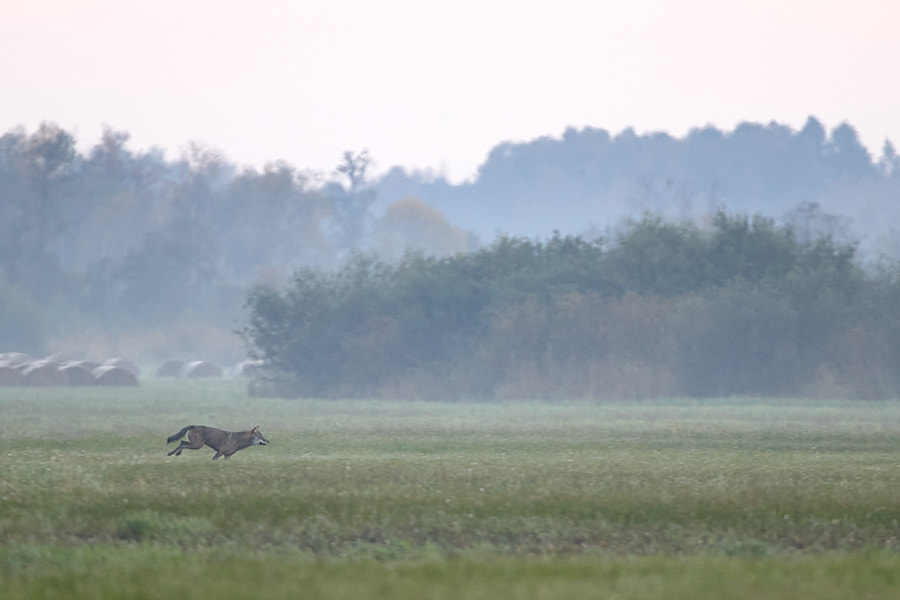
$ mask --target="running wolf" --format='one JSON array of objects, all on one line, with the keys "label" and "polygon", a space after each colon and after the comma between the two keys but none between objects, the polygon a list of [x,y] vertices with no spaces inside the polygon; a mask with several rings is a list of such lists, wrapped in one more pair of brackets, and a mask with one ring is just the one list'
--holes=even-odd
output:
[{"label": "running wolf", "polygon": [[223,455],[226,459],[237,451],[251,446],[268,444],[269,442],[261,433],[258,425],[251,430],[238,432],[228,431],[212,427],[189,425],[167,438],[168,444],[181,438],[187,433],[189,439],[181,441],[178,447],[171,451],[167,455],[181,455],[183,449],[201,449],[204,444],[217,451],[212,458],[216,459]]}]

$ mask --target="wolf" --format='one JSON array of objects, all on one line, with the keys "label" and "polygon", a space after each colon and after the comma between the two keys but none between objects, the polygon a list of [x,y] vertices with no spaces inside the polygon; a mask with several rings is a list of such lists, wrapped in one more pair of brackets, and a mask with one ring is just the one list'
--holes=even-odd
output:
[{"label": "wolf", "polygon": [[183,449],[201,449],[204,444],[217,451],[212,458],[216,459],[223,455],[226,459],[237,451],[251,446],[266,445],[270,442],[261,434],[259,426],[247,431],[234,432],[206,426],[189,425],[167,438],[167,444],[182,438],[187,432],[188,439],[181,441],[178,447],[171,451],[167,455],[181,455]]}]

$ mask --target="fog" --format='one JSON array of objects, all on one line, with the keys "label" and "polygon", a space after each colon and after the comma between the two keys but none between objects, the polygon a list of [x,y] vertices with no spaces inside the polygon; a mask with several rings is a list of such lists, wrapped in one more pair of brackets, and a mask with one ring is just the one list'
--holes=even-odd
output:
[{"label": "fog", "polygon": [[793,227],[799,237],[811,239],[822,234],[859,245],[861,260],[871,263],[900,259],[900,158],[889,141],[875,157],[862,146],[851,124],[840,124],[829,130],[813,116],[799,131],[777,123],[744,123],[729,131],[700,126],[682,137],[585,128],[520,143],[498,141],[472,180],[454,185],[435,172],[392,168],[376,179],[368,173],[373,157],[362,148],[335,157],[335,169],[325,173],[274,159],[261,170],[229,162],[217,149],[195,144],[174,160],[154,148],[132,148],[128,132],[109,129],[86,151],[84,142],[52,122],[30,131],[18,127],[0,136],[0,306],[0,351],[18,350],[40,355],[56,351],[91,359],[121,354],[149,365],[171,358],[237,362],[246,353],[235,331],[247,319],[245,300],[257,285],[284,286],[298,268],[336,269],[356,252],[372,252],[387,260],[398,260],[410,248],[434,257],[470,252],[493,242],[498,234],[546,239],[556,232],[588,237],[611,236],[628,219],[651,213],[673,222],[703,226],[718,212],[766,216]]}]

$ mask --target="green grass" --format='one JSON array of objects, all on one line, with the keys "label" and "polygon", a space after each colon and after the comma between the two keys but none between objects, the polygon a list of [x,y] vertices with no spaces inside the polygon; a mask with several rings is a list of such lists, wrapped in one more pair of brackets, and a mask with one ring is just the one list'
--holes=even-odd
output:
[{"label": "green grass", "polygon": [[396,599],[481,599],[526,598],[538,600],[582,598],[692,598],[777,599],[815,598],[819,600],[855,598],[894,598],[900,584],[900,563],[894,556],[878,555],[736,559],[717,556],[652,557],[571,557],[551,559],[514,559],[489,555],[454,557],[423,557],[413,560],[387,562],[368,559],[318,562],[307,557],[272,553],[262,557],[257,553],[185,553],[153,546],[136,549],[81,548],[64,551],[33,550],[2,558],[15,564],[15,571],[2,588],[6,599],[46,598],[189,599],[199,598],[240,599],[255,597],[328,599],[347,598]]},{"label": "green grass", "polygon": [[[900,587],[900,404],[885,403],[728,400],[549,404],[541,403],[479,404],[247,399],[239,382],[148,381],[139,389],[0,389],[0,598],[60,597],[77,598],[247,597],[254,586],[267,595],[315,598],[363,597],[378,598],[563,598],[613,596],[624,598],[891,597]],[[210,448],[167,458],[165,437],[191,422],[241,430],[259,424],[271,445],[243,450],[228,460],[212,461]]]}]

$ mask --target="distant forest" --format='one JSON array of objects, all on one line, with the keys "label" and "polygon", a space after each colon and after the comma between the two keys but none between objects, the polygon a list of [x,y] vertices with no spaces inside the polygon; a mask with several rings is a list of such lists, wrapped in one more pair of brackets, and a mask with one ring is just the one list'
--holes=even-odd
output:
[{"label": "distant forest", "polygon": [[637,134],[629,129],[614,136],[601,128],[567,129],[561,137],[545,137],[521,143],[505,142],[494,147],[472,181],[451,186],[438,172],[409,173],[397,167],[381,178],[378,185],[380,201],[387,203],[398,197],[420,197],[455,224],[489,242],[498,233],[544,239],[556,232],[591,236],[608,232],[627,218],[649,212],[677,222],[704,222],[720,211],[752,215],[757,213],[794,226],[798,234],[811,238],[823,233],[858,244],[868,257],[900,257],[900,160],[891,141],[885,140],[880,157],[872,157],[849,124],[841,124],[829,133],[819,121],[811,116],[799,131],[777,123],[743,123],[730,132],[711,127],[696,128],[680,139],[664,133]]},{"label": "distant forest", "polygon": [[94,147],[80,152],[73,134],[49,122],[34,131],[14,128],[0,138],[0,351],[19,350],[38,355],[54,350],[92,355],[116,353],[149,362],[174,356],[238,360],[245,351],[234,331],[248,319],[247,303],[261,284],[275,290],[288,285],[298,268],[338,273],[363,252],[391,265],[408,259],[410,248],[431,259],[471,254],[493,247],[500,234],[538,244],[559,235],[611,240],[629,228],[628,219],[651,215],[667,223],[710,231],[717,214],[764,215],[789,228],[799,243],[810,243],[822,237],[854,248],[854,263],[885,268],[900,256],[900,158],[888,141],[877,160],[866,151],[849,124],[829,132],[812,116],[800,131],[776,124],[743,124],[729,132],[706,127],[679,138],[658,134],[637,135],[630,130],[614,135],[599,129],[567,130],[562,137],[496,145],[472,181],[453,185],[433,172],[408,172],[398,167],[377,178],[371,176],[372,157],[365,151],[344,153],[331,173],[317,173],[276,160],[259,170],[233,164],[214,149],[192,144],[179,159],[168,159],[159,149],[132,150],[127,132],[107,129]]},{"label": "distant forest", "polygon": [[395,256],[424,240],[431,252],[452,253],[475,247],[470,235],[450,225],[439,213],[416,199],[402,199],[376,218],[371,209],[378,190],[366,177],[370,159],[366,152],[346,153],[329,176],[300,170],[283,162],[273,162],[260,171],[235,166],[213,150],[192,145],[182,158],[168,161],[158,149],[137,152],[128,148],[128,133],[108,130],[87,153],[78,152],[74,135],[49,122],[32,133],[17,128],[0,137],[0,340],[5,350],[20,350],[40,356],[48,350],[94,354],[127,353],[152,362],[176,354],[235,360],[242,354],[241,342],[233,333],[249,288],[258,283],[283,281],[298,267],[336,268],[354,249],[367,248]]}]

